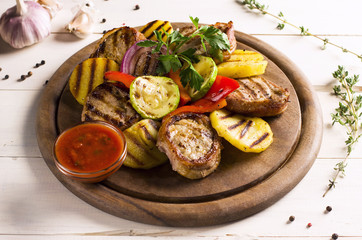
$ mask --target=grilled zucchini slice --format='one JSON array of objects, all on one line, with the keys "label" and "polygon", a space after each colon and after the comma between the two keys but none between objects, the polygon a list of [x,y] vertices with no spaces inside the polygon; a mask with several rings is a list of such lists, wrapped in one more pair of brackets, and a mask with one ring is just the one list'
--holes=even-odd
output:
[{"label": "grilled zucchini slice", "polygon": [[76,66],[73,71],[69,79],[69,84],[70,90],[72,94],[78,102],[84,106],[86,97],[93,89],[104,82],[104,73],[107,71],[119,71],[119,65],[114,61],[109,59],[103,58],[89,58]]},{"label": "grilled zucchini slice", "polygon": [[124,165],[131,168],[148,169],[158,166],[164,163],[168,160],[167,155],[159,151],[156,145],[158,134],[158,130],[160,126],[159,122],[149,119],[144,119],[133,125],[129,128],[123,132],[126,138],[127,144],[127,156],[124,162]]},{"label": "grilled zucchini slice", "polygon": [[195,69],[201,76],[204,80],[201,84],[200,90],[196,90],[188,85],[186,88],[190,97],[192,101],[196,101],[202,98],[210,89],[215,81],[218,71],[217,67],[213,59],[209,57],[202,56],[198,56],[199,61],[198,63],[194,63],[193,66]]},{"label": "grilled zucchini slice", "polygon": [[235,50],[231,55],[230,59],[218,65],[218,74],[224,76],[232,78],[242,78],[260,75],[264,73],[267,65],[267,61],[265,61],[263,56],[259,53],[251,51],[243,50]]},{"label": "grilled zucchini slice", "polygon": [[180,100],[180,94],[179,89],[177,85],[171,78],[158,76],[141,76],[134,79],[130,87],[130,100],[133,107],[143,118],[154,119],[160,119],[177,108]]},{"label": "grilled zucchini slice", "polygon": [[210,116],[211,123],[215,130],[217,131],[218,135],[224,138],[234,146],[242,151],[247,152],[253,152],[258,153],[263,151],[267,149],[273,141],[273,133],[268,123],[262,119],[257,117],[246,117],[238,114],[234,114],[226,110],[222,109],[221,110],[217,110],[211,113]]},{"label": "grilled zucchini slice", "polygon": [[167,40],[167,36],[166,33],[170,34],[173,30],[171,23],[169,21],[155,20],[153,21],[148,23],[142,27],[139,31],[144,34],[145,37],[150,40],[154,40],[156,41],[157,39],[156,34],[155,36],[154,31],[158,31],[160,32],[162,36],[162,40],[165,41]]}]

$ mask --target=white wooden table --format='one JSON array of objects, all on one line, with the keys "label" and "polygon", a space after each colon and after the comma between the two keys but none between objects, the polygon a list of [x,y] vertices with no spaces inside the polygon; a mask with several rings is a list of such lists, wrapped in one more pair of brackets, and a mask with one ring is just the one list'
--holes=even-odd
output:
[{"label": "white wooden table", "polygon": [[[0,239],[185,239],[261,239],[265,240],[278,239],[311,239],[315,240],[330,239],[333,233],[338,233],[340,239],[356,240],[362,238],[362,143],[358,144],[351,156],[343,179],[338,179],[337,187],[324,198],[322,196],[333,173],[334,165],[343,159],[346,151],[344,141],[346,137],[344,128],[337,125],[332,127],[330,115],[339,101],[331,93],[334,82],[332,72],[336,70],[338,65],[343,65],[353,74],[362,73],[362,62],[355,57],[331,46],[321,51],[322,42],[311,37],[302,37],[297,30],[287,26],[281,31],[276,29],[277,21],[270,17],[251,12],[233,0],[218,1],[214,0],[173,0],[95,0],[98,11],[95,33],[82,41],[64,31],[64,27],[71,19],[74,14],[74,8],[79,1],[66,0],[62,9],[52,22],[52,34],[42,42],[31,47],[15,50],[0,41],[0,138]],[[324,134],[321,148],[313,167],[301,182],[289,193],[274,205],[255,215],[243,220],[223,225],[199,228],[172,228],[141,224],[112,216],[89,205],[71,193],[54,177],[43,160],[37,144],[35,126],[35,121],[38,102],[45,83],[65,60],[81,48],[99,38],[104,30],[123,25],[138,26],[156,19],[161,19],[177,22],[189,21],[188,16],[198,16],[203,23],[232,20],[237,30],[250,34],[268,43],[289,57],[305,73],[317,92],[322,107],[324,122]],[[358,0],[341,1],[333,0],[307,0],[301,1],[265,0],[261,2],[269,6],[268,11],[278,14],[281,10],[287,20],[299,26],[305,26],[311,32],[328,39],[362,55],[362,33],[360,13],[362,6],[362,2]],[[15,4],[15,0],[0,0],[0,13]],[[34,74],[24,81],[18,81],[21,75],[31,70]],[[33,66],[44,59],[47,63],[37,69]],[[295,222],[286,223],[291,215],[295,215]],[[326,214],[325,209],[329,205],[334,209]],[[136,4],[141,7],[138,11],[133,10]],[[7,74],[11,76],[6,81],[2,78]],[[101,18],[106,18],[107,22],[101,23]],[[313,224],[308,228],[307,223]]]}]

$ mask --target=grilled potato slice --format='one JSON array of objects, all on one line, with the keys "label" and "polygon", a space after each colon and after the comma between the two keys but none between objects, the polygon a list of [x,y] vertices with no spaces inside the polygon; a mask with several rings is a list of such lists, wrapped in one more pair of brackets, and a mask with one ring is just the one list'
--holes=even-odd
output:
[{"label": "grilled potato slice", "polygon": [[86,97],[93,89],[104,82],[104,73],[107,71],[119,71],[119,65],[115,61],[104,58],[89,58],[76,66],[73,71],[69,79],[69,84],[70,90],[72,94],[78,102],[82,105],[84,105]]},{"label": "grilled potato slice", "polygon": [[234,146],[242,151],[247,152],[254,152],[258,153],[263,151],[268,148],[273,141],[273,133],[268,123],[261,118],[253,117],[245,117],[241,115],[232,113],[226,110],[221,109],[213,112],[210,115],[211,124],[220,136],[224,138]]},{"label": "grilled potato slice", "polygon": [[265,61],[263,56],[259,53],[251,51],[243,50],[235,50],[227,61],[223,62],[218,65],[218,74],[224,76],[232,78],[243,78],[253,76],[260,75],[264,73],[267,65],[267,61]]},{"label": "grilled potato slice", "polygon": [[167,155],[159,151],[156,145],[158,134],[158,130],[160,126],[159,122],[149,119],[144,119],[133,125],[129,128],[124,131],[127,143],[127,156],[124,162],[125,166],[133,168],[148,169],[155,167],[164,163],[168,160]]},{"label": "grilled potato slice", "polygon": [[166,41],[167,37],[165,33],[166,32],[170,34],[173,30],[171,23],[169,21],[155,20],[151,22],[150,22],[145,25],[139,30],[147,39],[152,40],[157,40],[156,36],[154,33],[155,30],[161,32],[163,42],[164,41]]}]

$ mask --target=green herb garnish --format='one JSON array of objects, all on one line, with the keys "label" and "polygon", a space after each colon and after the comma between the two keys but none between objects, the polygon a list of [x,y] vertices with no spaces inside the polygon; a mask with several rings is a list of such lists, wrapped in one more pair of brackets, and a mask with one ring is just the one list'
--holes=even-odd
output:
[{"label": "green herb garnish", "polygon": [[333,77],[337,79],[339,84],[334,86],[333,90],[335,95],[339,97],[340,100],[338,108],[335,109],[335,113],[330,114],[333,120],[332,125],[336,123],[346,127],[347,131],[347,139],[345,143],[347,147],[347,153],[343,161],[337,163],[334,169],[336,171],[334,177],[330,181],[327,189],[323,196],[327,194],[329,190],[335,187],[336,183],[337,177],[341,175],[345,175],[345,168],[347,165],[347,161],[353,149],[354,144],[358,142],[358,140],[361,136],[361,126],[359,122],[362,115],[362,95],[356,95],[353,89],[354,85],[359,81],[359,75],[355,75],[352,77],[348,77],[348,71],[345,70],[343,66],[338,66],[338,70],[333,73]]},{"label": "green herb garnish", "polygon": [[[184,87],[188,85],[196,90],[200,90],[203,79],[201,75],[195,70],[192,64],[199,61],[196,54],[196,49],[192,48],[180,52],[181,47],[192,38],[198,37],[200,40],[203,48],[207,54],[219,59],[222,51],[230,49],[230,44],[226,35],[218,29],[212,26],[199,26],[199,18],[194,18],[190,16],[191,21],[197,30],[189,36],[183,36],[177,29],[170,34],[163,30],[167,37],[166,41],[162,40],[162,31],[154,31],[155,36],[157,37],[157,41],[152,41],[148,40],[137,43],[138,46],[145,47],[155,47],[153,52],[160,52],[158,71],[159,74],[165,74],[171,71],[176,71],[181,69],[180,73],[181,81]],[[166,51],[161,52],[161,48],[165,47]]]}]

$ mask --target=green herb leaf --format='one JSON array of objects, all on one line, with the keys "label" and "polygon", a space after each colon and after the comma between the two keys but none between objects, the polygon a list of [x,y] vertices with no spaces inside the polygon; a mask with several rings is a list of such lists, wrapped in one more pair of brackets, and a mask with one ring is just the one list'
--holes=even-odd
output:
[{"label": "green herb leaf", "polygon": [[180,60],[177,55],[160,55],[159,58],[161,64],[159,64],[158,73],[161,74],[165,74],[171,71],[171,69],[174,71],[176,71],[182,67],[182,64]]},{"label": "green herb leaf", "polygon": [[199,59],[196,54],[195,56],[196,49],[191,48],[184,51],[179,54],[186,58],[192,63],[198,63],[199,61]]},{"label": "green herb leaf", "polygon": [[158,43],[154,41],[148,40],[143,40],[145,41],[141,41],[137,43],[138,46],[143,47],[152,47],[157,45]]},{"label": "green herb leaf", "polygon": [[184,87],[185,87],[188,85],[192,86],[194,89],[199,90],[200,90],[201,86],[201,84],[204,80],[202,77],[195,69],[192,65],[189,65],[188,67],[184,69],[180,72],[181,82]]},{"label": "green herb leaf", "polygon": [[191,16],[189,17],[191,21],[196,28],[196,29],[200,27],[198,25],[199,21],[199,18],[198,17],[194,18]]}]

